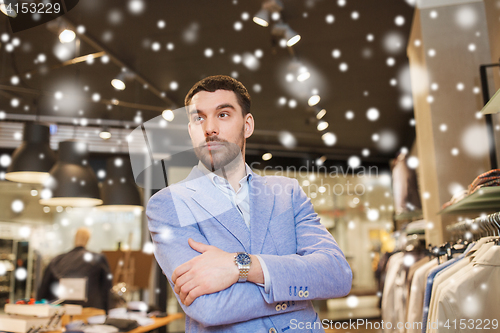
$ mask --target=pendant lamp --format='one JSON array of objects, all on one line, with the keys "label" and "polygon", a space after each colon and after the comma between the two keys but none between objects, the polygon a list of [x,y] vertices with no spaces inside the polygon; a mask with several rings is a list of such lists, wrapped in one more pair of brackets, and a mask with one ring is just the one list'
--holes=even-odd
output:
[{"label": "pendant lamp", "polygon": [[15,150],[12,156],[12,161],[6,172],[5,178],[10,181],[26,183],[35,183],[42,184],[49,176],[49,172],[56,162],[56,156],[50,147],[50,129],[48,125],[40,123],[31,122],[27,122],[24,127],[23,141],[19,147]]},{"label": "pendant lamp", "polygon": [[46,188],[41,194],[42,199],[38,200],[41,205],[57,206],[88,207],[102,204],[100,197],[97,179],[91,167],[87,164],[88,156],[87,143],[70,140],[59,143],[59,159],[50,171],[50,177],[45,184]]},{"label": "pendant lamp", "polygon": [[109,211],[142,211],[143,207],[141,203],[141,196],[138,188],[134,180],[130,161],[131,160],[119,157],[112,158],[109,158],[106,162],[106,178],[101,185],[101,197],[103,201],[103,205],[99,206],[98,209]]}]

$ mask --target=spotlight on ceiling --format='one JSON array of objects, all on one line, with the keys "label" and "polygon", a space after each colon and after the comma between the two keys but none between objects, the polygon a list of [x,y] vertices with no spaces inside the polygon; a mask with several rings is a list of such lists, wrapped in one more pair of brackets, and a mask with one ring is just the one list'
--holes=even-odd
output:
[{"label": "spotlight on ceiling", "polygon": [[316,115],[316,117],[319,121],[321,119],[325,116],[327,111],[325,110],[327,109],[322,109],[318,111]]},{"label": "spotlight on ceiling", "polygon": [[276,23],[273,27],[272,34],[276,36],[285,38],[287,46],[290,47],[296,44],[301,38],[301,36],[291,28],[288,24],[279,22],[281,23]]},{"label": "spotlight on ceiling", "polygon": [[75,39],[76,35],[74,31],[70,29],[66,28],[61,31],[59,35],[59,39],[61,43],[69,43],[73,41]]},{"label": "spotlight on ceiling", "polygon": [[262,8],[254,15],[253,20],[255,23],[261,26],[266,27],[269,25],[270,19],[270,13],[279,12],[283,10],[283,3],[279,0],[265,0],[262,4]]},{"label": "spotlight on ceiling", "polygon": [[305,66],[301,66],[298,71],[297,80],[297,81],[302,82],[303,82],[310,78],[310,73],[306,67]]},{"label": "spotlight on ceiling", "polygon": [[319,95],[315,95],[311,96],[308,100],[308,105],[310,106],[314,106],[318,104],[320,100],[321,99]]},{"label": "spotlight on ceiling", "polygon": [[319,121],[317,125],[317,129],[318,131],[322,131],[328,128],[329,125],[328,122],[324,121]]},{"label": "spotlight on ceiling", "polygon": [[112,81],[111,79],[111,84],[115,89],[120,90],[125,90],[126,88],[126,81],[133,79],[133,74],[129,72],[125,69],[122,69],[122,73],[121,71]]},{"label": "spotlight on ceiling", "polygon": [[269,11],[265,9],[261,9],[254,15],[253,20],[255,23],[261,26],[266,27],[269,25],[270,18]]},{"label": "spotlight on ceiling", "polygon": [[273,157],[271,153],[264,153],[262,156],[262,160],[267,161],[271,159]]},{"label": "spotlight on ceiling", "polygon": [[17,17],[17,11],[16,13],[17,5],[17,0],[0,0],[0,11],[5,15],[9,17],[13,18]]},{"label": "spotlight on ceiling", "polygon": [[104,140],[106,140],[110,139],[112,135],[107,126],[104,126],[101,130],[99,134],[99,137]]}]

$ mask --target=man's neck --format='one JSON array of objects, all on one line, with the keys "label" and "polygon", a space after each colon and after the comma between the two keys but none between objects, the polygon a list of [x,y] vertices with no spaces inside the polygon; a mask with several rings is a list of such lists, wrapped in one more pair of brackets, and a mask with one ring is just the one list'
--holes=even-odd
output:
[{"label": "man's neck", "polygon": [[224,167],[214,173],[226,179],[230,184],[235,191],[238,191],[240,187],[239,181],[246,175],[246,170],[245,163],[244,159],[238,159],[238,161],[232,162],[230,166]]}]

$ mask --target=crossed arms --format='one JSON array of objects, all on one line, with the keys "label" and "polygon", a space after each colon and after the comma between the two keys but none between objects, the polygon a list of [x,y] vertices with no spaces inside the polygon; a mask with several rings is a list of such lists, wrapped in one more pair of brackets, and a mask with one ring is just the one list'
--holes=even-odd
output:
[{"label": "crossed arms", "polygon": [[[269,293],[265,293],[263,288],[255,284],[264,282],[258,259],[254,257],[248,283],[237,283],[239,273],[233,261],[234,254],[211,246],[191,214],[188,206],[179,207],[178,200],[174,206],[171,190],[167,189],[152,197],[148,205],[147,212],[151,234],[156,247],[155,254],[158,262],[174,290],[178,299],[187,315],[205,326],[224,325],[276,314],[275,302],[292,302],[293,306],[288,307],[280,313],[304,309],[310,299],[325,299],[344,296],[351,290],[352,273],[342,253],[330,233],[320,224],[309,200],[294,179],[292,220],[294,220],[296,239],[286,240],[290,242],[296,242],[297,253],[282,255],[258,254],[266,263],[272,283]],[[307,288],[308,294],[307,301],[296,292],[298,286]],[[178,215],[185,219],[193,219],[192,223],[183,223],[180,227]]]}]

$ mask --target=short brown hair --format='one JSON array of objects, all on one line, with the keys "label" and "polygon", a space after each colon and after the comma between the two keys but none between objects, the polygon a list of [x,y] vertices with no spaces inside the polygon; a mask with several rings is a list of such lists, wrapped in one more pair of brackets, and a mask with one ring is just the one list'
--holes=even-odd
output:
[{"label": "short brown hair", "polygon": [[233,91],[236,95],[239,104],[242,109],[243,116],[250,113],[251,99],[249,94],[247,90],[243,84],[237,80],[229,76],[223,75],[216,75],[207,77],[199,81],[192,87],[188,93],[185,98],[185,106],[189,106],[194,95],[201,91],[215,92],[217,90],[222,90]]}]

